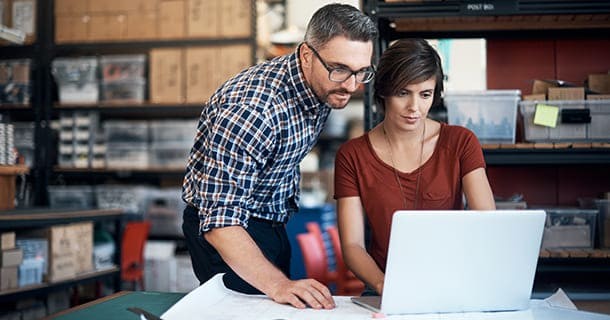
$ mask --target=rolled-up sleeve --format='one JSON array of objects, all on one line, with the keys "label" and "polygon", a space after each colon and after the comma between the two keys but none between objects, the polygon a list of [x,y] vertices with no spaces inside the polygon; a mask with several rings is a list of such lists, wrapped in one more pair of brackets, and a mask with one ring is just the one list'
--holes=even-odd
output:
[{"label": "rolled-up sleeve", "polygon": [[199,151],[202,158],[200,176],[196,180],[199,186],[201,228],[201,232],[205,232],[213,228],[236,225],[247,227],[247,221],[250,215],[248,202],[259,172],[260,168],[264,167],[273,139],[273,133],[265,117],[254,109],[242,106],[232,106],[222,105],[215,118],[208,122],[209,126],[199,138],[200,146]]}]

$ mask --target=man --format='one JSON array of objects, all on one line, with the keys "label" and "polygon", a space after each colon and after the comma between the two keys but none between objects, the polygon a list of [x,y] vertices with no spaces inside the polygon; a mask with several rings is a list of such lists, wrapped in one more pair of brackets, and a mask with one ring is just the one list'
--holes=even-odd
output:
[{"label": "man", "polygon": [[328,288],[314,279],[289,280],[290,246],[284,224],[298,209],[299,163],[314,146],[331,110],[344,108],[360,83],[370,82],[374,74],[371,64],[373,41],[378,34],[374,23],[357,9],[348,5],[332,4],[323,7],[314,13],[306,31],[305,40],[293,54],[280,57],[245,70],[222,85],[204,106],[188,164],[183,186],[183,198],[187,205],[184,214],[183,229],[196,276],[203,283],[218,273],[225,273],[223,280],[228,288],[250,294],[265,294],[278,303],[290,304],[298,308],[333,309],[334,302]]}]

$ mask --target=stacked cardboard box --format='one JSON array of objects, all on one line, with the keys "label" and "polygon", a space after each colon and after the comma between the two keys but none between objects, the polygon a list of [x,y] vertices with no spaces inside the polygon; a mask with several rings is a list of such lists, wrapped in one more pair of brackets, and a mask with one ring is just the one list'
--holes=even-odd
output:
[{"label": "stacked cardboard box", "polygon": [[18,269],[23,259],[23,251],[15,246],[15,232],[6,232],[0,234],[1,241],[0,250],[0,291],[12,289],[18,287]]},{"label": "stacked cardboard box", "polygon": [[252,64],[252,48],[248,45],[228,45],[226,46],[192,47],[184,49],[180,48],[171,48],[153,49],[150,53],[149,83],[150,99],[152,103],[201,103],[207,100],[214,91],[225,81]]},{"label": "stacked cardboard box", "polygon": [[115,41],[138,40],[175,39],[191,38],[248,37],[252,35],[252,0],[90,0],[56,0],[55,4],[56,38],[57,43],[92,41]]},{"label": "stacked cardboard box", "polygon": [[[25,41],[26,44],[33,43],[36,38],[36,6],[37,4],[35,0],[0,0],[0,24],[23,32],[26,36]],[[0,40],[0,44],[6,43],[4,40]]]}]

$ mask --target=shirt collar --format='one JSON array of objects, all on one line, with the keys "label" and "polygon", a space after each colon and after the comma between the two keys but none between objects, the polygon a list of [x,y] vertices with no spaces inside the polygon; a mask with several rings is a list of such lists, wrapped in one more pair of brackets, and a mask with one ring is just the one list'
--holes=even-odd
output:
[{"label": "shirt collar", "polygon": [[297,47],[294,53],[289,56],[289,77],[294,87],[296,96],[304,110],[315,112],[317,109],[330,108],[325,102],[320,101],[306,81],[301,69],[301,63],[299,57],[299,51],[302,44]]}]

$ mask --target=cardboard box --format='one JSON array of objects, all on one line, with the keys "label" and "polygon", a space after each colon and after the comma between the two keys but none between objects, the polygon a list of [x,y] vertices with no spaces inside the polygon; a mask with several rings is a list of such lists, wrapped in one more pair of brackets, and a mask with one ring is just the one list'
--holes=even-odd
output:
[{"label": "cardboard box", "polygon": [[610,94],[610,74],[590,74],[587,80],[588,88],[592,91],[596,93],[603,94]]},{"label": "cardboard box", "polygon": [[0,250],[5,251],[3,250],[14,249],[15,247],[15,232],[4,232],[0,234]]},{"label": "cardboard box", "polygon": [[[125,13],[128,12],[157,11],[158,0],[88,0],[90,12],[95,13],[104,13],[102,14],[121,12]],[[80,0],[84,2],[87,2],[87,0]]]},{"label": "cardboard box", "polygon": [[12,267],[4,267],[0,268],[0,291],[3,291],[16,288],[18,287],[18,269],[17,265]]},{"label": "cardboard box", "polygon": [[0,267],[10,267],[19,266],[23,260],[23,251],[19,248],[16,248],[12,249],[4,250],[0,251]]},{"label": "cardboard box", "polygon": [[164,48],[162,49],[152,49],[150,53],[149,83],[150,99],[152,103],[183,103],[185,99],[184,78],[183,50],[172,48]]},{"label": "cardboard box", "polygon": [[76,254],[73,248],[79,239],[75,238],[74,235],[66,225],[58,225],[47,228],[49,243],[49,259],[48,282],[54,282],[73,278],[76,274]]},{"label": "cardboard box", "polygon": [[223,46],[220,50],[220,67],[221,83],[236,75],[240,72],[252,65],[252,48],[248,45],[233,45],[229,46]]},{"label": "cardboard box", "polygon": [[537,94],[547,94],[549,88],[555,87],[559,87],[557,83],[553,81],[541,80],[535,79],[533,85],[532,90],[532,94],[536,95]]},{"label": "cardboard box", "polygon": [[94,41],[122,40],[126,38],[127,30],[127,18],[125,14],[91,14],[88,39]]},{"label": "cardboard box", "polygon": [[187,48],[185,52],[186,68],[186,103],[201,103],[207,101],[220,84],[220,79],[218,69],[220,65],[220,47],[200,47],[196,48]]},{"label": "cardboard box", "polygon": [[68,230],[68,233],[71,233],[73,238],[79,240],[74,242],[73,249],[75,253],[75,270],[76,274],[91,271],[93,268],[93,222],[83,222],[81,223],[77,223],[67,226]]},{"label": "cardboard box", "polygon": [[11,6],[12,11],[11,20],[11,26],[12,28],[24,31],[26,35],[25,43],[33,43],[36,38],[35,34],[36,30],[36,0],[13,0]]},{"label": "cardboard box", "polygon": [[58,43],[63,43],[84,41],[88,40],[90,32],[90,16],[86,15],[82,15],[80,16],[56,16],[55,21],[55,41]]},{"label": "cardboard box", "polygon": [[248,37],[251,35],[252,13],[252,8],[251,1],[247,0],[221,0],[221,11],[220,13],[221,21],[219,29],[221,37],[233,38]]},{"label": "cardboard box", "polygon": [[527,100],[525,101],[534,100],[539,101],[546,100],[546,94],[532,94],[530,95],[523,95],[522,100]]},{"label": "cardboard box", "polygon": [[59,16],[70,16],[68,15],[76,16],[80,16],[89,13],[89,1],[83,0],[55,0],[55,13],[56,17]]},{"label": "cardboard box", "polygon": [[7,26],[11,25],[10,24],[10,0],[0,0],[0,24]]},{"label": "cardboard box", "polygon": [[158,36],[157,11],[136,11],[132,12],[128,12],[127,17],[127,31],[125,39],[136,40],[149,40],[156,39]]},{"label": "cardboard box", "polygon": [[185,37],[186,33],[186,3],[182,0],[163,0],[159,2],[158,21],[159,30],[158,34],[160,39],[177,39]]},{"label": "cardboard box", "polygon": [[584,87],[567,87],[555,88],[553,87],[548,89],[548,100],[585,100],[585,92]]},{"label": "cardboard box", "polygon": [[187,37],[200,38],[217,37],[221,31],[219,30],[220,24],[221,0],[188,0],[187,9]]},{"label": "cardboard box", "polygon": [[587,100],[610,100],[610,94],[588,94],[587,96]]}]

